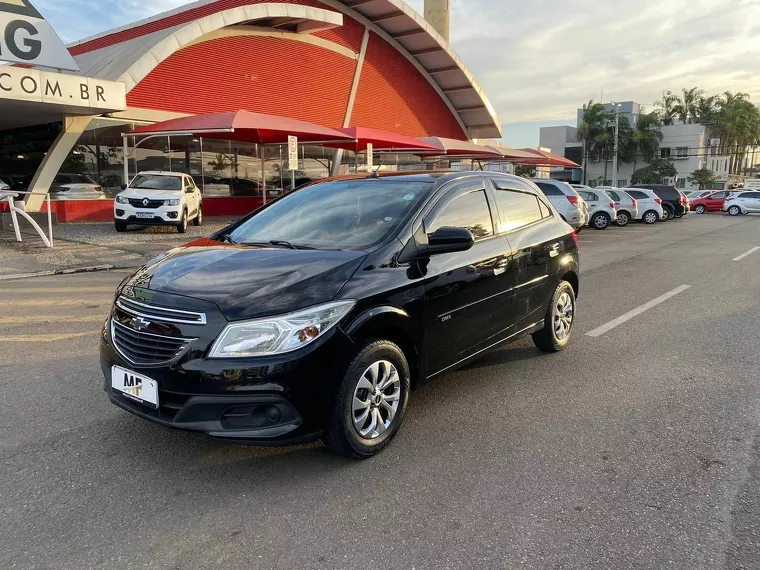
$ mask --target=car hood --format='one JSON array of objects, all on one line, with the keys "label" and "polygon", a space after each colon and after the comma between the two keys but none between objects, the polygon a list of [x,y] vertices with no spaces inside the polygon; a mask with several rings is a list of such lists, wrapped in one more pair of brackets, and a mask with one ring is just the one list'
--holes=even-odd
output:
[{"label": "car hood", "polygon": [[176,190],[177,191],[159,190],[133,189],[129,188],[116,195],[128,198],[147,198],[153,200],[163,200],[178,199],[182,197],[182,191]]},{"label": "car hood", "polygon": [[313,250],[293,250],[263,247],[239,246],[207,240],[201,240],[171,251],[158,261],[150,263],[135,273],[124,285],[209,301],[217,305],[228,320],[232,321],[284,313],[331,301],[358,268],[366,256],[365,252]]}]

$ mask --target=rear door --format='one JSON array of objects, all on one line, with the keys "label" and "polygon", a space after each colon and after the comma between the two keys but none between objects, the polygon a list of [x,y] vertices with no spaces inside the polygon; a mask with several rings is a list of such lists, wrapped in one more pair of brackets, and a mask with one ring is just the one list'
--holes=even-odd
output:
[{"label": "rear door", "polygon": [[509,325],[499,316],[509,302],[510,290],[507,268],[509,264],[510,247],[503,235],[497,235],[495,215],[486,193],[484,177],[477,177],[454,184],[423,218],[424,231],[429,236],[441,227],[461,227],[471,231],[475,239],[475,245],[468,251],[431,256],[426,268],[425,289],[426,347],[429,369],[433,375],[468,357],[485,345],[503,336]]},{"label": "rear door", "polygon": [[517,332],[541,320],[554,286],[552,276],[558,272],[563,246],[563,224],[551,223],[555,215],[548,205],[528,187],[517,180],[494,177],[491,181],[500,218],[499,230],[503,232],[511,247],[511,258],[508,272],[512,294],[509,320],[513,331]]},{"label": "rear door", "polygon": [[756,212],[760,211],[760,192],[753,191],[751,192],[745,192],[742,196],[742,205],[746,210]]}]

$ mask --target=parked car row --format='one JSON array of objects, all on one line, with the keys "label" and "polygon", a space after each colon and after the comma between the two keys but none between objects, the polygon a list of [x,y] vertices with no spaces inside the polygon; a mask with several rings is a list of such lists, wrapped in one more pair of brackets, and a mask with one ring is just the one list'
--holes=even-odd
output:
[{"label": "parked car row", "polygon": [[592,187],[581,185],[572,185],[562,181],[549,179],[532,179],[545,196],[550,200],[563,218],[578,232],[586,226],[599,230],[604,230],[612,224],[623,227],[634,221],[650,224],[682,217],[688,213],[690,206],[688,198],[679,190],[672,186],[658,185],[644,185],[627,188],[618,188],[607,186]]}]

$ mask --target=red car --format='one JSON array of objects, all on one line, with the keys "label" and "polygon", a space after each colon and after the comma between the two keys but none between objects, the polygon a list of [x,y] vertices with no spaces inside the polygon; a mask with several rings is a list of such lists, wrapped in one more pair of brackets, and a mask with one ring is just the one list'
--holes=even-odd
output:
[{"label": "red car", "polygon": [[698,214],[703,214],[706,212],[720,212],[727,197],[732,192],[728,191],[718,191],[693,201],[691,203],[690,209]]}]

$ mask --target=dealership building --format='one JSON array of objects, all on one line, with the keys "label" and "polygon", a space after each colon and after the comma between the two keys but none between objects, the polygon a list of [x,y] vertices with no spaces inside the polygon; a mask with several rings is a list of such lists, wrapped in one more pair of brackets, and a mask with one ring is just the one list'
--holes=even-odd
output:
[{"label": "dealership building", "polygon": [[[137,127],[188,115],[243,110],[304,120],[328,127],[366,127],[414,137],[436,136],[464,140],[501,137],[501,127],[494,111],[470,72],[448,44],[448,0],[427,0],[431,23],[401,0],[199,0],[162,14],[65,46],[79,71],[64,71],[26,65],[0,66],[0,176],[34,193],[26,197],[26,211],[41,211],[50,188],[59,220],[96,219],[111,213],[110,200],[73,200],[84,193],[57,191],[79,181],[98,185],[112,198],[124,182],[125,162],[130,176],[145,170],[179,170],[211,181],[209,196],[221,199],[207,215],[251,208],[261,187],[230,189],[237,182],[282,179],[282,149],[179,133],[138,143],[134,137],[122,137]],[[311,178],[344,172],[356,157],[329,148],[302,147],[301,175]]]}]

